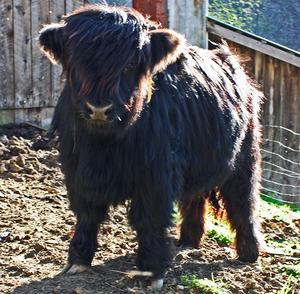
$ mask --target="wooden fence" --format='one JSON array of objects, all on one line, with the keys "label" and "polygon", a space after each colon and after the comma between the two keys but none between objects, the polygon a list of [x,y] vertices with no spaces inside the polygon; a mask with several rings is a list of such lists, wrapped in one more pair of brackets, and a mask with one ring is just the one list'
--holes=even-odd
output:
[{"label": "wooden fence", "polygon": [[60,68],[56,66],[52,66],[40,52],[37,42],[38,33],[43,24],[53,22],[59,21],[62,15],[83,4],[83,0],[1,0],[0,5],[0,116],[0,124],[7,123],[30,121],[45,125],[49,124],[49,120],[59,94],[61,88],[60,81]]},{"label": "wooden fence", "polygon": [[258,81],[264,93],[266,98],[263,105],[262,117],[263,131],[262,153],[263,161],[263,179],[262,184],[264,193],[270,197],[275,198],[285,203],[293,203],[300,207],[300,53],[288,49],[272,43],[268,44],[266,40],[258,40],[258,37],[223,25],[219,22],[211,19],[208,23],[209,38],[214,41],[219,41],[220,38],[225,39],[233,52],[240,56],[249,75]]}]

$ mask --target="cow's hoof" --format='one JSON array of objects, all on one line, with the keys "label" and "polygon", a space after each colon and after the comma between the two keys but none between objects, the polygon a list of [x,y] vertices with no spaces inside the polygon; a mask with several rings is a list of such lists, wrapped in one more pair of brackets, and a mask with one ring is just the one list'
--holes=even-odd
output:
[{"label": "cow's hoof", "polygon": [[87,266],[83,265],[79,265],[75,264],[71,266],[71,265],[68,264],[63,268],[62,273],[66,273],[72,275],[79,273],[81,273],[86,271],[90,268]]},{"label": "cow's hoof", "polygon": [[163,279],[156,279],[158,280],[154,280],[151,282],[151,286],[154,291],[158,291],[162,289],[164,281]]},{"label": "cow's hoof", "polygon": [[71,268],[71,264],[67,263],[62,269],[59,273],[60,274],[64,274],[65,273]]}]

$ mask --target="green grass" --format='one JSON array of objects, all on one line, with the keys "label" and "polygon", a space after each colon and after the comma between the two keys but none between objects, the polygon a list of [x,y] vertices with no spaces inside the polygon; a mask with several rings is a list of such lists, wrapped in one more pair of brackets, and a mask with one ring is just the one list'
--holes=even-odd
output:
[{"label": "green grass", "polygon": [[281,267],[281,272],[284,272],[290,276],[296,277],[300,277],[300,263],[295,264],[285,265]]},{"label": "green grass", "polygon": [[259,207],[258,211],[260,216],[266,219],[273,219],[279,221],[283,221],[290,224],[293,219],[299,218],[300,214],[300,210],[294,209],[291,207],[287,205],[277,204],[271,202],[265,201],[262,197],[262,199],[259,203]]},{"label": "green grass", "polygon": [[185,288],[190,289],[198,290],[200,292],[198,293],[209,294],[225,294],[229,293],[227,286],[224,282],[220,280],[215,280],[212,276],[212,279],[208,279],[206,278],[200,279],[194,274],[186,274],[182,276],[181,277],[181,283]]},{"label": "green grass", "polygon": [[210,229],[212,230],[208,230],[207,234],[209,238],[213,239],[214,240],[220,245],[224,246],[228,246],[232,243],[232,239],[230,235],[226,232],[224,233],[220,232],[220,229]]},{"label": "green grass", "polygon": [[[210,213],[207,213],[205,218],[206,222],[205,223],[206,233],[208,237],[216,241],[219,245],[224,246],[228,246],[232,243],[234,239],[234,235],[231,231],[229,224],[224,220],[220,220],[215,217],[213,213],[209,212]],[[174,205],[173,210],[172,217],[172,221],[175,225],[180,223],[182,221],[180,213],[177,205]]]},{"label": "green grass", "polygon": [[288,228],[294,231],[295,225],[293,221],[300,218],[300,215],[298,211],[295,211],[290,207],[286,205],[278,205],[273,203],[269,203],[262,200],[260,203],[258,214],[267,222],[274,224],[274,232],[270,232],[271,226],[269,229],[269,234],[265,233],[264,236],[265,241],[268,247],[272,248],[276,251],[279,251],[284,254],[291,255],[296,251],[300,251],[300,245],[298,239],[294,236],[290,236],[285,230]]},{"label": "green grass", "polygon": [[300,294],[300,291],[298,291],[296,292],[294,284],[292,280],[292,278],[290,275],[288,279],[281,289],[274,293],[277,294]]},{"label": "green grass", "polygon": [[[274,221],[278,223],[282,223],[283,226],[288,226],[292,228],[294,227],[293,220],[300,218],[300,213],[297,211],[295,211],[290,207],[286,205],[279,205],[261,200],[259,203],[258,214],[262,219]],[[206,235],[211,239],[217,242],[221,246],[229,246],[233,243],[234,239],[235,233],[231,231],[229,223],[223,219],[217,219],[211,211],[208,211],[205,218],[206,222],[205,225],[206,231]],[[280,239],[272,234],[265,234],[265,240],[270,248],[278,249],[284,253],[291,254],[295,251],[300,251],[300,245],[298,241],[292,240],[295,238]],[[174,224],[179,224],[181,221],[181,217],[177,205],[174,205],[173,220]]]},{"label": "green grass", "polygon": [[265,241],[269,247],[276,249],[284,254],[288,255],[292,255],[295,251],[300,251],[300,246],[299,241],[294,240],[282,239],[276,239],[266,234],[265,235]]},{"label": "green grass", "polygon": [[293,204],[292,203],[287,205],[287,204],[282,203],[282,201],[276,199],[275,197],[276,195],[269,196],[268,194],[262,193],[261,194],[261,199],[265,202],[269,204],[274,205],[280,208],[281,207],[285,207],[289,209],[290,210],[296,211],[300,212],[300,207]]},{"label": "green grass", "polygon": [[235,234],[231,231],[229,223],[225,220],[221,219],[215,219],[217,218],[213,215],[214,214],[209,212],[207,216],[206,227],[207,231],[206,232],[207,236],[213,240],[215,240],[219,245],[224,246],[229,246],[233,242]]}]

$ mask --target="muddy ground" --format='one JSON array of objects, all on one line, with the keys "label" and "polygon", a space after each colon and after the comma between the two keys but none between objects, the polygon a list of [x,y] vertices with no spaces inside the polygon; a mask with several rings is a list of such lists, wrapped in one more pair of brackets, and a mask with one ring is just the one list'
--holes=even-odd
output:
[{"label": "muddy ground", "polygon": [[[99,236],[99,247],[91,271],[73,276],[59,274],[66,261],[68,244],[71,237],[75,220],[68,207],[68,202],[61,172],[57,160],[58,154],[54,141],[45,140],[44,132],[35,128],[23,125],[0,128],[0,270],[0,293],[151,293],[148,279],[133,277],[127,273],[135,268],[134,262],[137,246],[134,233],[128,226],[126,216],[126,207],[120,207],[111,211],[109,221],[102,226]],[[287,254],[278,253],[262,255],[257,263],[247,264],[236,261],[232,248],[221,245],[206,236],[200,250],[187,248],[181,249],[175,246],[175,227],[170,232],[175,257],[172,266],[167,273],[164,287],[161,293],[202,293],[200,289],[182,286],[182,275],[193,274],[200,278],[212,278],[225,284],[229,293],[279,293],[288,279],[289,274],[282,270],[283,266],[299,264],[298,252],[294,250]],[[299,241],[299,213],[291,213],[289,222],[279,221],[275,218],[262,219],[263,232],[273,238],[284,238],[295,242]],[[296,277],[290,277],[289,283],[297,294],[300,289],[300,284]]]}]

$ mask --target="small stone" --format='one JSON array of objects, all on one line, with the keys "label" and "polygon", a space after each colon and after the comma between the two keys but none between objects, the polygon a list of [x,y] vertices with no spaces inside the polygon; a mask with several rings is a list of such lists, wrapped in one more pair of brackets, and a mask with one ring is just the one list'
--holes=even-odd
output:
[{"label": "small stone", "polygon": [[182,285],[177,285],[177,289],[180,290],[184,290],[184,286]]},{"label": "small stone", "polygon": [[18,172],[22,170],[23,169],[14,162],[11,162],[9,166],[9,169],[13,172]]},{"label": "small stone", "polygon": [[293,257],[295,257],[299,258],[300,256],[300,251],[296,251],[294,252],[293,253]]},{"label": "small stone", "polygon": [[124,250],[120,248],[116,250],[116,254],[120,254],[120,255],[124,254]]},{"label": "small stone", "polygon": [[175,258],[176,259],[174,260],[179,262],[184,259],[184,257],[182,253],[178,253]]},{"label": "small stone", "polygon": [[21,154],[20,153],[17,157],[16,162],[20,167],[23,167],[25,164],[25,159],[23,155]]},{"label": "small stone", "polygon": [[188,253],[188,256],[194,259],[196,259],[203,256],[203,254],[200,249],[196,249],[192,250],[192,251]]},{"label": "small stone", "polygon": [[1,137],[0,135],[0,142],[6,145],[7,144],[9,143],[9,140],[6,135],[2,135]]},{"label": "small stone", "polygon": [[2,174],[6,172],[7,172],[7,170],[4,164],[1,164],[0,167],[0,174]]},{"label": "small stone", "polygon": [[32,164],[31,164],[27,166],[26,169],[28,173],[34,175],[32,174],[37,174],[37,172]]},{"label": "small stone", "polygon": [[74,290],[74,293],[77,294],[83,294],[84,292],[84,290],[82,288],[78,287],[77,286]]}]

